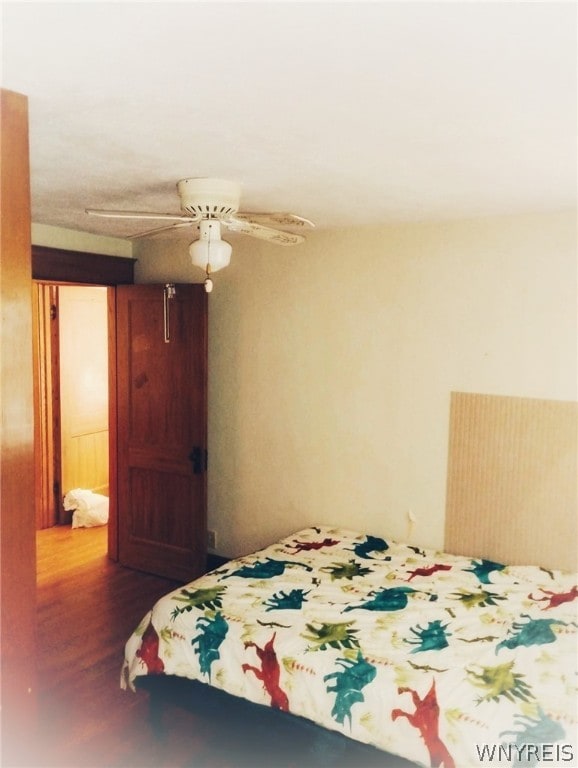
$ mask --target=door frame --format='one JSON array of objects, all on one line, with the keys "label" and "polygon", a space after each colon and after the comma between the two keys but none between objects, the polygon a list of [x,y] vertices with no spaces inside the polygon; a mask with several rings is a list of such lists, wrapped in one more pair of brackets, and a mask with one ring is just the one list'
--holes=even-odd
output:
[{"label": "door frame", "polygon": [[58,520],[61,506],[59,481],[60,477],[60,430],[58,426],[60,419],[59,376],[59,335],[53,319],[58,316],[58,284],[33,280],[32,324],[33,344],[34,438],[36,459],[34,472],[35,480],[35,508],[36,530],[41,530],[55,524]]},{"label": "door frame", "polygon": [[[108,287],[109,406],[109,494],[108,555],[113,560],[118,560],[118,528],[116,499],[117,495],[117,440],[116,375],[116,285],[134,283],[134,259],[32,245],[32,280],[45,283],[64,284],[95,285]],[[40,406],[40,383],[37,365],[34,374],[35,447],[37,454],[35,462],[35,504],[40,504],[40,494],[50,482],[48,462],[44,460],[42,452],[49,436],[46,431],[52,432],[52,421],[48,422]]]}]

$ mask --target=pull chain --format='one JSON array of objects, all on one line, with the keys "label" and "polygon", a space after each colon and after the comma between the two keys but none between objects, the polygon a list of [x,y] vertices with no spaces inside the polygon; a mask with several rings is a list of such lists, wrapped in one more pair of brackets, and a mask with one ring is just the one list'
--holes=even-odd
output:
[{"label": "pull chain", "polygon": [[206,274],[207,276],[204,282],[204,287],[206,292],[209,293],[213,290],[213,282],[210,276],[211,270],[209,261],[206,266]]}]

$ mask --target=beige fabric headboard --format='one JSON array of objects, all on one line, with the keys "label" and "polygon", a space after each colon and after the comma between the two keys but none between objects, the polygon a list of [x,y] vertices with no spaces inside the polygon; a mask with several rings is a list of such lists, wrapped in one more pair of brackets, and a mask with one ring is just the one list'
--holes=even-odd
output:
[{"label": "beige fabric headboard", "polygon": [[451,393],[445,537],[444,548],[449,552],[490,559],[508,564],[536,564],[548,569],[578,571],[578,403],[464,393]]}]

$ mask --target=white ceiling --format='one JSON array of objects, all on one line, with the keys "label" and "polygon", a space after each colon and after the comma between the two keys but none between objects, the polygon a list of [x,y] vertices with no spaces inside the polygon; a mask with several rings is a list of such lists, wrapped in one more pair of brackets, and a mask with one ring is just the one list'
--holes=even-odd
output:
[{"label": "white ceiling", "polygon": [[[176,181],[184,177],[215,176],[243,183],[242,209],[290,211],[315,220],[319,228],[550,210],[576,206],[577,27],[575,2],[419,2],[399,0],[395,2],[3,2],[2,85],[29,96],[33,222],[122,237],[149,228],[151,223],[96,219],[85,214],[86,207],[179,212]],[[190,238],[190,230],[178,230],[175,236]]]}]

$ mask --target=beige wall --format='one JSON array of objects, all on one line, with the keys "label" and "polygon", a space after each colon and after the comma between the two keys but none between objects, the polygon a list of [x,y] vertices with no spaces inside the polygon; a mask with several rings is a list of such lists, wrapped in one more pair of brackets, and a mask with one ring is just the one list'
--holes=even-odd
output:
[{"label": "beige wall", "polygon": [[132,241],[114,237],[100,236],[53,226],[32,223],[32,243],[35,245],[94,253],[112,256],[131,257],[133,246]]},{"label": "beige wall", "polygon": [[[330,523],[441,548],[443,541],[450,391],[464,391],[567,400],[576,400],[577,369],[576,218],[574,213],[546,215],[312,233],[304,245],[287,250],[236,235],[230,268],[215,274],[215,289],[210,299],[209,422],[209,527],[217,530],[217,551],[234,556],[309,524]],[[189,265],[185,240],[153,240],[135,244],[137,282],[200,281],[203,274]],[[410,508],[417,519],[410,533],[407,514]]]},{"label": "beige wall", "polygon": [[[501,217],[492,219],[311,233],[305,245],[285,249],[238,236],[229,237],[234,246],[231,267],[215,274],[215,289],[210,299],[209,422],[209,527],[217,531],[217,551],[232,556],[267,543],[273,538],[314,523],[333,523],[439,548],[443,543],[450,391],[569,400],[577,398],[577,280],[576,215],[571,212],[540,216]],[[201,282],[203,275],[190,265],[186,240],[157,239],[133,243],[34,225],[33,243],[137,258],[137,282]],[[410,508],[417,521],[410,532],[407,513]]]}]

